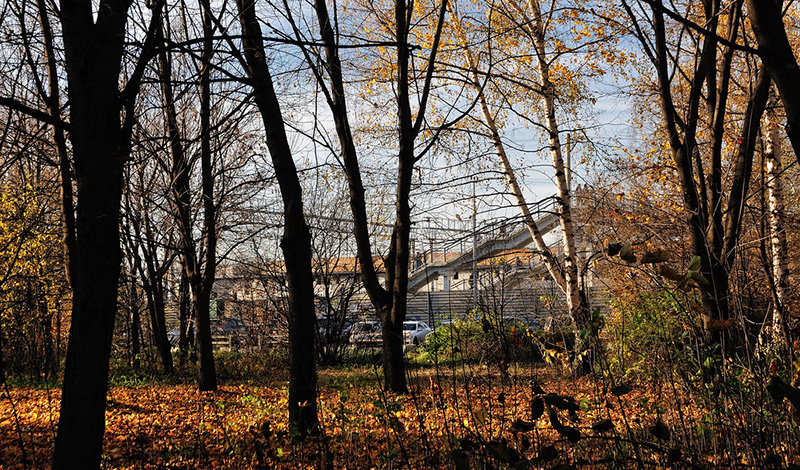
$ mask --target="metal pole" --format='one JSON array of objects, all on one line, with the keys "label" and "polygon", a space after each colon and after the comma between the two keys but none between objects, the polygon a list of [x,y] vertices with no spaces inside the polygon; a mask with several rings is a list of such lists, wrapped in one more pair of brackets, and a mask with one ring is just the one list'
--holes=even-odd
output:
[{"label": "metal pole", "polygon": [[427,295],[427,308],[428,324],[431,325],[435,325],[432,307],[432,296],[430,290],[428,290]]},{"label": "metal pole", "polygon": [[568,133],[566,137],[566,172],[567,188],[568,192],[571,192],[571,134]]},{"label": "metal pole", "polygon": [[477,310],[478,298],[478,279],[477,256],[477,213],[476,190],[476,186],[477,178],[473,178],[473,245],[472,249],[473,267],[473,310]]}]

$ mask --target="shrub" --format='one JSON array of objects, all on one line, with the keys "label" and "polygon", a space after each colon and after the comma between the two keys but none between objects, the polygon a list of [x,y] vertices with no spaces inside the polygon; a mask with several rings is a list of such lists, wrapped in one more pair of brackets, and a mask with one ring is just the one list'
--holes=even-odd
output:
[{"label": "shrub", "polygon": [[641,293],[611,300],[609,304],[610,310],[606,320],[606,347],[608,352],[609,364],[613,372],[633,378],[652,379],[661,372],[664,361],[672,361],[675,357],[683,330],[682,311],[674,296],[666,291]]},{"label": "shrub", "polygon": [[268,382],[285,379],[286,375],[275,372],[287,369],[288,360],[286,351],[282,349],[273,349],[251,353],[246,353],[235,351],[215,351],[214,356],[217,376],[220,381],[227,382],[247,381]]},{"label": "shrub", "polygon": [[522,324],[500,320],[493,322],[484,317],[477,321],[469,321],[459,320],[439,326],[433,333],[429,334],[421,349],[434,360],[447,362],[460,361],[470,362],[491,361],[501,359],[520,361],[541,360],[541,355],[534,342],[534,336],[539,335],[538,330],[530,330]]}]

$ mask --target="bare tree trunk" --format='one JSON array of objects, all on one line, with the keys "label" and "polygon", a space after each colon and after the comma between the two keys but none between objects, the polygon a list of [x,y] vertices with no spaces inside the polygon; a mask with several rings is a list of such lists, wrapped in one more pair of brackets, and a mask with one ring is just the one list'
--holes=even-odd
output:
[{"label": "bare tree trunk", "polygon": [[800,86],[800,70],[794,50],[788,38],[786,28],[783,19],[783,0],[746,0],[750,22],[759,46],[759,55],[774,81],[779,92],[786,114],[787,124],[785,129],[795,153],[796,157],[800,163]]},{"label": "bare tree trunk", "polygon": [[543,258],[548,272],[563,292],[567,294],[567,285],[556,257],[546,244],[540,231],[529,209],[528,204],[517,181],[514,169],[508,157],[498,128],[494,116],[489,107],[480,78],[478,67],[471,50],[466,42],[466,37],[461,27],[460,19],[456,19],[458,32],[463,42],[465,56],[468,68],[472,78],[471,85],[476,94],[483,118],[485,124],[489,130],[489,135],[499,160],[504,176],[522,216],[525,224],[530,234],[538,252]]},{"label": "bare tree trunk", "polygon": [[407,310],[409,247],[411,220],[410,192],[414,166],[421,156],[415,154],[414,146],[423,123],[447,6],[447,0],[443,1],[439,7],[436,32],[434,36],[425,74],[425,83],[419,95],[419,106],[416,117],[411,114],[410,87],[411,50],[407,44],[413,10],[413,2],[395,0],[394,29],[397,59],[396,93],[398,136],[398,159],[395,207],[395,221],[388,254],[385,259],[386,287],[382,286],[373,260],[359,160],[354,143],[348,115],[341,64],[336,37],[325,0],[315,0],[315,7],[322,40],[325,46],[324,70],[318,67],[310,52],[306,50],[307,63],[314,68],[318,83],[324,89],[335,123],[350,194],[350,206],[353,214],[355,235],[362,280],[371,301],[381,317],[382,327],[384,387],[394,393],[406,393],[408,388],[406,380],[402,330]]},{"label": "bare tree trunk", "polygon": [[[62,25],[70,108],[70,134],[79,190],[78,198],[73,309],[67,353],[60,414],[52,468],[66,470],[99,468],[105,421],[104,417],[111,345],[117,308],[117,292],[122,256],[120,245],[119,218],[123,181],[123,166],[129,155],[134,103],[147,55],[153,47],[151,29],[145,39],[142,55],[123,92],[119,89],[121,65],[129,3],[107,3],[93,14],[90,2],[69,2],[61,5],[60,16]],[[151,25],[161,19],[154,9]],[[123,107],[126,115],[124,123],[121,118]]]},{"label": "bare tree trunk", "polygon": [[131,271],[130,275],[129,292],[130,314],[129,335],[130,343],[131,365],[134,370],[140,369],[140,339],[139,335],[140,329],[140,312],[138,298],[138,292],[135,274]]},{"label": "bare tree trunk", "polygon": [[211,145],[211,89],[210,80],[211,62],[214,52],[212,40],[212,14],[209,0],[201,0],[203,19],[204,42],[200,80],[200,117],[201,147],[200,151],[203,211],[203,230],[205,245],[205,257],[202,274],[197,270],[191,282],[192,294],[196,314],[199,367],[199,387],[201,391],[216,391],[217,383],[210,326],[210,297],[216,273],[216,210],[213,197],[214,183],[213,179]]},{"label": "bare tree trunk", "polygon": [[[592,333],[590,311],[580,284],[574,226],[571,213],[570,189],[562,152],[559,125],[556,118],[555,87],[550,75],[549,60],[546,49],[546,37],[539,0],[528,0],[529,16],[518,4],[511,5],[524,19],[522,26],[532,38],[536,59],[535,66],[539,79],[540,93],[543,100],[545,112],[545,127],[548,133],[548,141],[557,194],[559,222],[561,230],[564,255],[563,265],[556,276],[556,263],[554,257],[545,255],[545,262],[549,272],[565,293],[570,316],[575,326],[576,335],[575,352],[582,357],[581,365],[586,372],[591,371],[593,367],[593,354],[596,347],[594,335],[582,335],[581,331]],[[523,214],[526,220],[532,218]],[[537,248],[542,251],[537,240]],[[508,180],[509,170],[505,171]],[[532,229],[532,235],[537,239]]]},{"label": "bare tree trunk", "polygon": [[765,164],[767,173],[766,185],[768,192],[770,241],[772,256],[772,266],[775,298],[772,321],[772,343],[780,349],[786,348],[790,345],[786,313],[786,309],[788,293],[789,269],[786,234],[783,221],[785,217],[783,200],[782,175],[778,121],[774,107],[770,106],[766,112],[764,123]]},{"label": "bare tree trunk", "polygon": [[584,329],[588,327],[590,319],[589,313],[580,290],[578,273],[574,226],[571,215],[570,189],[568,183],[561,146],[558,123],[556,119],[555,94],[555,87],[550,76],[549,67],[549,60],[546,53],[545,34],[538,0],[529,0],[529,5],[532,11],[533,21],[528,27],[534,42],[534,49],[537,57],[536,66],[539,76],[545,108],[546,120],[545,125],[548,131],[548,138],[557,191],[557,197],[559,205],[559,221],[561,226],[564,249],[564,277],[566,282],[568,307],[577,329]]},{"label": "bare tree trunk", "polygon": [[179,364],[183,366],[186,362],[189,355],[189,350],[194,341],[194,327],[193,329],[191,302],[189,282],[186,273],[182,269],[179,287],[178,298],[179,320],[179,338],[178,342],[179,352]]},{"label": "bare tree trunk", "polygon": [[[191,299],[191,307],[194,317],[194,340],[199,361],[198,388],[203,391],[213,391],[217,389],[216,371],[214,362],[212,338],[210,327],[210,300],[216,269],[216,210],[213,197],[213,175],[211,145],[211,112],[210,79],[211,61],[214,53],[212,41],[211,13],[209,1],[201,1],[204,34],[200,76],[200,148],[201,186],[203,209],[203,229],[204,257],[201,261],[197,244],[194,239],[194,229],[191,211],[190,163],[182,144],[172,85],[171,61],[166,50],[161,51],[158,58],[158,71],[160,78],[171,164],[171,185],[176,222],[180,236],[181,258],[183,269],[181,296],[181,321],[179,342],[181,361],[185,361],[190,341],[187,313],[188,307],[182,303]],[[163,25],[158,32],[159,42],[164,43]],[[165,332],[164,340],[168,345]]]},{"label": "bare tree trunk", "polygon": [[[194,307],[194,291],[199,283],[199,263],[196,244],[193,237],[193,227],[191,211],[190,165],[181,142],[172,95],[170,63],[165,57],[166,53],[162,52],[159,58],[159,72],[162,83],[162,93],[164,97],[168,139],[171,159],[171,187],[176,221],[180,238],[180,246],[182,269],[180,297],[181,321],[179,345],[182,361],[186,360],[189,345],[195,343],[194,337],[199,336],[200,325]],[[195,319],[194,328],[195,335],[189,338],[189,315]],[[209,329],[207,320],[204,328]],[[207,336],[210,342],[210,331]]]},{"label": "bare tree trunk", "polygon": [[290,370],[289,397],[289,422],[303,436],[318,429],[316,355],[315,350],[316,322],[315,301],[311,261],[311,238],[303,210],[302,189],[285,130],[283,118],[268,66],[259,24],[252,0],[237,0],[243,34],[242,41],[248,74],[253,84],[255,101],[262,118],[266,134],[266,139],[280,189],[283,203],[284,233],[280,243],[284,258],[289,300],[288,324],[289,330]]},{"label": "bare tree trunk", "polygon": [[[61,203],[61,224],[62,242],[64,253],[64,269],[67,275],[67,281],[71,287],[75,274],[75,264],[73,259],[76,247],[75,236],[75,208],[73,204],[72,175],[64,130],[56,126],[52,126],[53,139],[58,157]],[[39,11],[39,22],[42,28],[42,39],[44,43],[44,52],[47,65],[48,94],[46,98],[48,114],[56,118],[61,118],[61,98],[58,80],[58,70],[56,66],[55,50],[53,46],[53,34],[44,0],[36,0]]]},{"label": "bare tree trunk", "polygon": [[56,377],[56,359],[54,353],[54,348],[52,334],[52,315],[49,314],[46,300],[43,296],[41,285],[38,291],[37,306],[41,321],[42,331],[42,344],[44,351],[43,375],[45,379]]},{"label": "bare tree trunk", "polygon": [[[165,373],[170,374],[174,371],[171,349],[167,335],[164,296],[163,276],[169,264],[163,265],[160,270],[155,267],[154,257],[156,248],[153,245],[148,248],[150,255],[146,261],[149,280],[145,282],[148,292],[148,308],[155,342]],[[148,238],[152,237],[152,233],[148,233]]]}]

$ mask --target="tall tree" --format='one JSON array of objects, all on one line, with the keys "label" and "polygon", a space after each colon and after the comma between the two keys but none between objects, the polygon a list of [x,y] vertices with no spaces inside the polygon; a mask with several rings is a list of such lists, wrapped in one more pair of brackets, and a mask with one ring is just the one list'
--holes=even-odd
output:
[{"label": "tall tree", "polygon": [[[217,390],[217,383],[210,326],[210,298],[216,274],[217,239],[211,140],[212,127],[211,120],[211,81],[212,59],[215,52],[213,42],[213,18],[209,0],[201,0],[203,43],[201,57],[200,84],[200,141],[201,187],[203,211],[203,234],[205,250],[202,266],[193,247],[191,226],[185,225],[185,214],[181,214],[180,223],[184,254],[184,267],[189,281],[195,314],[197,344],[199,363],[199,387],[201,391]],[[181,206],[189,187],[182,187],[189,175],[181,174],[189,170],[185,161],[177,163],[177,168],[173,168],[180,180],[176,180],[175,196]],[[176,152],[172,154],[174,164],[182,155]],[[171,150],[174,150],[174,138],[172,142]]]},{"label": "tall tree", "polygon": [[[733,2],[721,10],[721,1],[706,0],[700,5],[686,3],[683,12],[671,11],[659,1],[647,1],[634,5],[623,2],[643,51],[655,67],[657,92],[660,103],[662,125],[679,179],[693,253],[700,261],[702,310],[709,341],[720,342],[722,330],[730,325],[729,277],[741,232],[743,208],[747,198],[758,126],[766,104],[770,82],[769,72],[762,67],[756,78],[744,75],[747,84],[742,93],[733,87],[737,66],[751,57],[737,53],[742,27],[742,1]],[[670,35],[676,31],[691,38],[694,49],[680,47],[680,37]],[[684,18],[673,28],[665,24],[667,18]],[[725,166],[730,166],[730,180],[723,179]],[[691,25],[706,24],[705,30],[699,31]],[[645,31],[643,24],[651,25],[652,31]],[[651,17],[643,18],[648,10]]]},{"label": "tall tree", "polygon": [[[51,126],[51,135],[57,153],[60,178],[61,200],[62,239],[65,269],[68,281],[71,285],[75,269],[73,255],[76,249],[75,230],[75,215],[72,170],[67,147],[64,129],[54,123]],[[39,94],[47,107],[47,113],[55,119],[60,118],[62,105],[61,100],[56,52],[50,18],[45,2],[41,0],[37,0],[37,7],[42,36],[44,57],[46,62],[47,86],[46,91],[43,85],[37,87]],[[29,46],[26,50],[26,55],[32,60]],[[32,73],[39,74],[35,66],[31,66]],[[42,84],[43,80],[35,79],[36,84]]]},{"label": "tall tree", "polygon": [[[348,110],[339,41],[342,37],[337,23],[332,22],[326,0],[315,0],[314,5],[321,39],[324,46],[324,57],[318,57],[309,49],[304,50],[307,62],[312,69],[332,113],[339,142],[339,152],[348,183],[360,272],[367,293],[380,316],[382,325],[384,387],[399,394],[407,392],[407,385],[403,352],[403,323],[406,317],[410,250],[409,245],[411,225],[411,189],[415,166],[429,149],[430,144],[420,151],[415,147],[422,132],[436,66],[436,58],[446,14],[447,0],[442,1],[436,12],[436,24],[427,59],[422,66],[422,88],[414,88],[419,71],[412,68],[412,47],[409,40],[414,21],[415,3],[402,0],[395,0],[392,20],[383,23],[391,37],[394,55],[391,67],[395,74],[393,81],[397,119],[397,170],[395,196],[395,218],[388,252],[384,264],[386,274],[385,285],[381,284],[371,244],[361,158],[356,148]],[[412,109],[412,101],[416,101],[416,117]],[[300,30],[295,26],[296,37],[301,38]],[[412,93],[413,89],[419,90],[417,94]]]},{"label": "tall tree", "polygon": [[271,156],[283,203],[284,232],[280,242],[285,262],[285,274],[288,291],[289,315],[290,382],[289,387],[289,421],[302,436],[317,429],[318,424],[317,407],[317,384],[315,342],[316,319],[311,259],[311,237],[303,210],[302,188],[285,129],[284,120],[267,62],[267,57],[260,26],[255,10],[255,0],[237,0],[242,32],[243,63],[247,72],[248,82],[253,89],[253,98],[262,118],[268,148]]},{"label": "tall tree", "polygon": [[[59,17],[61,24],[69,104],[69,136],[78,186],[76,246],[74,256],[73,305],[60,414],[53,466],[58,469],[99,468],[105,419],[104,415],[111,344],[116,309],[117,291],[121,260],[119,217],[123,178],[123,166],[128,158],[135,103],[142,74],[152,52],[155,27],[159,22],[160,8],[152,8],[148,32],[142,34],[138,57],[130,74],[122,76],[122,59],[125,52],[130,1],[102,0],[97,8],[89,0],[73,0],[60,3]],[[49,118],[49,122],[64,126],[59,119]],[[16,106],[15,102],[4,99],[5,105]]]},{"label": "tall tree", "polygon": [[780,348],[790,349],[788,318],[789,263],[785,222],[784,198],[782,181],[783,166],[781,160],[781,141],[779,137],[777,112],[775,108],[776,102],[773,98],[771,105],[765,114],[763,125],[764,156],[768,197],[770,250],[772,254],[773,311],[772,320],[772,332],[771,336],[773,344]]},{"label": "tall tree", "polygon": [[[130,73],[122,74],[122,61],[127,48],[128,15],[131,2],[101,1],[97,7],[90,1],[76,0],[61,3],[58,13],[65,64],[66,78],[56,80],[67,87],[69,107],[69,124],[63,122],[61,109],[57,116],[9,96],[0,98],[2,104],[69,131],[70,148],[78,185],[78,199],[75,249],[73,253],[73,305],[58,431],[54,457],[54,468],[99,468],[101,455],[108,372],[116,305],[121,256],[119,233],[119,216],[124,164],[128,157],[135,102],[144,68],[153,47],[153,25],[158,23],[159,13],[150,14],[150,29],[137,33],[139,38]],[[56,57],[59,45],[45,41],[48,57]],[[56,104],[52,90],[49,102],[51,108]],[[54,15],[49,9],[39,11],[40,15]]]},{"label": "tall tree", "polygon": [[[469,43],[468,36],[458,15],[454,19],[457,34],[462,46],[471,87],[476,93],[482,119],[485,125],[510,191],[526,225],[551,277],[566,295],[569,314],[576,328],[576,350],[583,359],[582,366],[587,371],[591,369],[594,338],[592,334],[591,319],[586,296],[579,282],[578,255],[576,245],[568,171],[563,154],[561,124],[557,116],[558,82],[550,71],[552,67],[559,65],[557,61],[562,55],[548,34],[547,18],[553,15],[553,11],[543,13],[538,0],[528,0],[527,5],[511,2],[489,15],[490,20],[495,15],[504,17],[504,24],[511,24],[532,47],[533,51],[531,59],[535,79],[529,82],[521,77],[505,77],[501,70],[480,70],[478,62]],[[511,82],[511,86],[533,90],[535,95],[541,99],[543,116],[540,126],[546,134],[557,193],[559,223],[562,237],[563,261],[547,246],[531,214],[503,142],[500,130],[489,104],[486,91],[486,81],[505,79]],[[504,36],[502,24],[491,29],[494,41],[499,41]],[[568,80],[564,80],[563,89],[568,89],[570,85]],[[573,51],[580,49],[580,45],[575,45]]]},{"label": "tall tree", "polygon": [[797,159],[800,163],[800,89],[797,85],[800,81],[800,66],[788,37],[784,19],[783,0],[747,0],[746,4],[749,15],[750,24],[755,34],[755,38],[758,44],[758,53],[763,62],[764,66],[772,77],[778,90],[785,109],[787,125],[786,130]]}]

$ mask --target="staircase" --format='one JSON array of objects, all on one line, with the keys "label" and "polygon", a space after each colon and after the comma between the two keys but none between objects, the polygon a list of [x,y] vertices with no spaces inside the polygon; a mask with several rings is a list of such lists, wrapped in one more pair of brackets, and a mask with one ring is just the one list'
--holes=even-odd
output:
[{"label": "staircase", "polygon": [[[507,236],[492,236],[478,244],[474,253],[472,249],[451,257],[425,252],[418,256],[423,260],[433,260],[429,262],[425,262],[412,266],[412,271],[409,276],[408,287],[410,293],[414,293],[431,281],[443,275],[466,270],[474,261],[489,258],[505,251],[517,249],[527,246],[533,241],[527,226],[523,227]],[[556,202],[555,195],[542,200],[531,206],[531,214],[536,220],[537,227],[543,236],[558,225],[558,217],[556,213]]]}]

